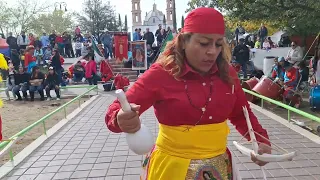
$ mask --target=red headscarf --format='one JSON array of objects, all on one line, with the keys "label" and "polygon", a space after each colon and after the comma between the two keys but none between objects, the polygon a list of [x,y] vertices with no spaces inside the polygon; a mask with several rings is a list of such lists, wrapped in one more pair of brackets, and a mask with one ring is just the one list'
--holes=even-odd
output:
[{"label": "red headscarf", "polygon": [[225,33],[225,25],[223,15],[219,12],[213,8],[209,8],[203,7],[202,8],[198,8],[190,12],[186,18],[182,32],[196,33],[207,34],[219,34],[224,35]]}]

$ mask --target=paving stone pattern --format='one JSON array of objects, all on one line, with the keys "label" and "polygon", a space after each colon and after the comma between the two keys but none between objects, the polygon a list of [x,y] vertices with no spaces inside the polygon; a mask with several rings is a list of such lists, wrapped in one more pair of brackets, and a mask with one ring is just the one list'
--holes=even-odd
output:
[{"label": "paving stone pattern", "polygon": [[[86,108],[63,128],[41,146],[11,172],[3,179],[35,179],[39,180],[62,179],[89,179],[122,180],[139,180],[140,168],[143,157],[135,154],[128,149],[124,134],[115,134],[111,132],[106,128],[104,120],[106,110],[110,104],[115,98],[110,95],[99,95],[101,96]],[[283,125],[267,117],[258,111],[253,111],[259,118],[262,125],[268,130],[271,140],[289,151],[296,149],[301,154],[291,162],[271,163],[265,166],[268,179],[290,180],[288,179],[301,180],[320,180],[320,145],[313,142]],[[262,179],[262,174],[258,166],[251,162],[249,158],[244,156],[238,152],[232,144],[232,140],[239,140],[240,136],[232,126],[229,138],[229,147],[233,151],[243,179]],[[156,136],[158,130],[157,124],[152,107],[141,116],[143,123],[149,127]]]}]

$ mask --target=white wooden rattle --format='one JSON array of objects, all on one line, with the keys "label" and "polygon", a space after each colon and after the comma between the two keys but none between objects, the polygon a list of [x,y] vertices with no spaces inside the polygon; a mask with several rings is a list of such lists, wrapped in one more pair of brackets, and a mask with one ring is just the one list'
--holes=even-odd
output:
[{"label": "white wooden rattle", "polygon": [[[285,152],[285,154],[278,155],[266,154],[259,155],[258,152],[258,142],[257,142],[255,134],[259,135],[262,138],[266,139],[266,138],[257,133],[253,130],[252,125],[250,120],[248,111],[246,107],[243,107],[244,116],[245,116],[248,128],[248,132],[250,136],[251,144],[252,142],[252,148],[254,149],[250,149],[244,146],[240,143],[235,141],[233,141],[233,143],[240,152],[245,155],[249,157],[251,157],[251,155],[255,156],[259,161],[268,162],[277,162],[286,161],[290,161],[298,154],[295,152],[288,152],[282,148],[271,142],[274,145],[279,149]],[[260,167],[263,174],[264,180],[267,180],[266,175],[264,170],[263,167]]]},{"label": "white wooden rattle", "polygon": [[[143,155],[146,154],[151,151],[155,143],[154,140],[153,136],[150,130],[143,124],[141,124],[141,128],[135,133],[126,133],[126,137],[127,143],[130,149],[135,153],[139,155]],[[122,89],[120,89],[115,92],[121,105],[121,107],[124,112],[128,112],[132,111],[129,103]]]}]

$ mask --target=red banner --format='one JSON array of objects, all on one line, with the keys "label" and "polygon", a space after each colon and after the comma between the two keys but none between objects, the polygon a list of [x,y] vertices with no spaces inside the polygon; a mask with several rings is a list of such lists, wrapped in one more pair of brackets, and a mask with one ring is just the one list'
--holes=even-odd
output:
[{"label": "red banner", "polygon": [[116,35],[115,33],[114,37],[115,53],[116,61],[123,61],[124,59],[128,59],[128,37],[125,33],[125,35]]}]

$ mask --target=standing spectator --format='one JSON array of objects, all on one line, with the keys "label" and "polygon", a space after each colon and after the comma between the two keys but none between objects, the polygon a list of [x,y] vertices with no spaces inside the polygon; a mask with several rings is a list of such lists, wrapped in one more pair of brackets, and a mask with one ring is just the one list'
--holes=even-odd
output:
[{"label": "standing spectator", "polygon": [[18,36],[17,41],[17,45],[19,46],[19,50],[21,49],[25,50],[26,48],[29,44],[29,38],[26,36],[24,31],[22,31],[20,36]]},{"label": "standing spectator", "polygon": [[60,54],[58,50],[54,50],[53,52],[53,56],[51,60],[51,65],[54,69],[59,78],[60,81],[58,81],[62,83],[62,85],[64,85],[62,81],[62,72],[63,70],[62,65],[62,61],[64,61],[62,56]]},{"label": "standing spectator", "polygon": [[156,37],[160,34],[162,29],[162,25],[160,24],[157,26],[159,27],[156,32],[155,35]]},{"label": "standing spectator", "polygon": [[55,91],[57,97],[57,100],[60,100],[60,90],[59,85],[61,81],[61,80],[55,70],[54,67],[49,67],[49,69],[46,80],[45,81],[45,88],[47,99],[47,101],[50,101],[52,98],[50,94],[51,89],[52,90],[56,90]]},{"label": "standing spectator", "polygon": [[86,56],[89,52],[89,43],[85,42],[84,41],[81,51],[81,56]]},{"label": "standing spectator", "polygon": [[[266,26],[262,23],[260,28],[258,32],[258,36],[260,37],[260,43],[263,44],[263,43],[267,37],[268,35],[268,30]],[[263,48],[261,45],[261,50]]]},{"label": "standing spectator", "polygon": [[10,32],[8,38],[7,36],[7,40],[6,41],[9,46],[10,50],[14,49],[18,50],[17,39],[18,38],[15,38],[12,34],[12,32]]},{"label": "standing spectator", "polygon": [[57,36],[55,30],[53,30],[51,35],[49,35],[49,41],[52,49],[53,48],[55,47],[56,39]]},{"label": "standing spectator", "polygon": [[287,56],[286,57],[286,61],[287,61],[291,64],[296,68],[298,67],[299,62],[301,62],[303,57],[303,51],[300,46],[298,46],[296,42],[293,41],[291,44],[291,48],[288,52]]},{"label": "standing spectator", "polygon": [[139,34],[139,30],[137,29],[135,29],[135,32],[133,34],[133,41],[137,41],[140,40]]},{"label": "standing spectator", "polygon": [[[29,82],[30,84],[29,92],[30,96],[30,101],[34,101],[34,95],[35,91],[39,91],[38,92],[41,98],[40,100],[43,101],[44,99],[44,90],[43,92],[44,87],[43,87],[45,79],[45,75],[41,72],[38,66],[34,66],[32,71]],[[43,50],[41,49],[40,49],[41,51]]]},{"label": "standing spectator", "polygon": [[163,41],[165,38],[165,30],[163,29],[161,29],[160,33],[156,36],[157,38],[157,46],[160,47],[161,46]]},{"label": "standing spectator", "polygon": [[238,23],[236,30],[235,31],[236,41],[236,45],[238,45],[239,35],[241,35],[245,34],[245,30],[240,23],[239,25]]},{"label": "standing spectator", "polygon": [[79,26],[76,26],[75,31],[75,35],[78,36],[81,34],[81,30]]},{"label": "standing spectator", "polygon": [[34,57],[36,58],[36,62],[38,66],[40,66],[42,61],[43,55],[43,50],[38,46],[37,46],[34,52]]},{"label": "standing spectator", "polygon": [[27,100],[27,92],[29,88],[29,84],[30,74],[25,72],[23,67],[21,65],[19,68],[18,74],[17,72],[14,76],[15,84],[15,88],[14,86],[13,91],[16,95],[18,97],[17,100],[20,101],[22,100],[22,98],[20,94],[20,91],[22,91],[24,99]]},{"label": "standing spectator", "polygon": [[31,33],[29,33],[29,45],[35,46],[35,42],[36,40],[33,34]]},{"label": "standing spectator", "polygon": [[150,45],[150,48],[154,42],[155,38],[154,39],[154,34],[151,32],[150,31],[148,27],[146,30],[146,34],[145,32],[143,39],[146,40],[146,44],[149,45]]},{"label": "standing spectator", "polygon": [[65,53],[66,57],[73,58],[74,58],[74,53],[72,45],[72,41],[71,43],[72,40],[71,35],[70,35],[66,32],[64,32],[63,35],[63,39],[65,47]]},{"label": "standing spectator", "polygon": [[34,47],[39,47],[41,50],[43,46],[42,43],[43,42],[41,42],[39,37],[35,37]]},{"label": "standing spectator", "polygon": [[47,67],[47,61],[49,61],[50,60],[52,55],[52,51],[50,45],[48,45],[45,50],[44,53],[43,57],[43,61],[44,67]]},{"label": "standing spectator", "polygon": [[139,28],[138,31],[138,40],[141,40],[143,37],[141,33],[142,33],[141,30],[141,28]]},{"label": "standing spectator", "polygon": [[105,57],[107,60],[110,56],[111,59],[113,56],[112,48],[113,46],[112,38],[108,30],[107,30],[103,36],[102,34],[101,41],[103,43],[105,51]]},{"label": "standing spectator", "polygon": [[42,44],[42,49],[44,53],[47,48],[49,44],[50,45],[49,35],[48,37],[47,34],[44,32],[42,36],[41,35],[40,40]]},{"label": "standing spectator", "polygon": [[77,38],[75,45],[76,55],[76,57],[80,57],[81,55],[82,43],[80,42],[80,38]]},{"label": "standing spectator", "polygon": [[237,62],[241,65],[243,74],[245,79],[247,78],[247,64],[249,61],[250,55],[250,51],[248,47],[244,44],[244,39],[242,38],[240,39],[239,40],[239,44],[236,46],[235,47],[233,52],[233,56],[236,62]]},{"label": "standing spectator", "polygon": [[25,68],[26,68],[28,73],[31,73],[33,67],[36,66],[36,58],[34,57],[34,53],[35,49],[34,46],[28,46],[26,50],[25,51],[25,55],[24,62]]},{"label": "standing spectator", "polygon": [[63,38],[59,32],[56,37],[55,44],[56,42],[60,55],[64,56],[65,55],[64,52],[64,47],[65,47]]}]

